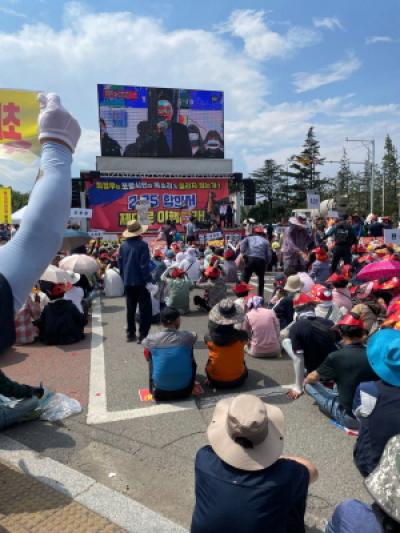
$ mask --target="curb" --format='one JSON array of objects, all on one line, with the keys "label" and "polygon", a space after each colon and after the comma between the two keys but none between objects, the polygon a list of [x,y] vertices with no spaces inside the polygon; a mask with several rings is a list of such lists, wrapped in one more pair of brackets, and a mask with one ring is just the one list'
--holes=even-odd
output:
[{"label": "curb", "polygon": [[45,484],[101,516],[130,533],[187,533],[186,529],[169,520],[163,516],[128,497],[67,466],[43,455],[15,440],[0,434],[0,460],[12,465],[24,474],[28,475]]}]

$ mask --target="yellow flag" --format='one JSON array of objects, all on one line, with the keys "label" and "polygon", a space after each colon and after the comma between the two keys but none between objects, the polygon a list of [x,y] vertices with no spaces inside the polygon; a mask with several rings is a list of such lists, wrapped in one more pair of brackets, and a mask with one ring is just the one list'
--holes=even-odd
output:
[{"label": "yellow flag", "polygon": [[0,224],[11,224],[12,220],[12,207],[11,188],[7,187],[0,187]]},{"label": "yellow flag", "polygon": [[38,139],[38,125],[39,103],[37,98],[38,92],[19,90],[0,89],[0,159],[11,159],[25,163],[29,163],[38,157],[40,150],[40,145]]}]

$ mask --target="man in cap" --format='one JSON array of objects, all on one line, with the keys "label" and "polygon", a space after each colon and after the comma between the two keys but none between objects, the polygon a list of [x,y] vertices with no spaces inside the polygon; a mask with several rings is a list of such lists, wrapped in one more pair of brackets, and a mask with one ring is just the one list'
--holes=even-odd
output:
[{"label": "man in cap", "polygon": [[315,306],[316,302],[314,298],[304,293],[299,293],[293,300],[293,305],[296,315],[296,319],[289,329],[289,338],[283,340],[281,344],[293,362],[295,377],[295,384],[288,392],[288,397],[293,400],[299,398],[303,393],[304,370],[311,372],[314,370],[323,362],[330,352],[336,350],[335,335],[331,330],[333,322],[324,318],[316,317],[315,312]]},{"label": "man in cap", "polygon": [[396,435],[387,442],[381,459],[378,466],[365,480],[365,487],[373,500],[372,506],[356,499],[346,500],[337,506],[326,528],[325,533],[358,533],[362,531],[366,533],[397,533],[400,529],[400,435]]},{"label": "man in cap", "polygon": [[400,331],[392,329],[383,329],[371,336],[367,345],[367,355],[369,363],[379,378],[377,381],[362,382],[358,387],[355,394],[353,405],[353,411],[359,421],[360,426],[359,435],[354,451],[354,458],[356,466],[364,477],[371,473],[378,463],[386,443],[393,435],[400,434]]},{"label": "man in cap", "polygon": [[352,227],[348,221],[348,215],[342,215],[340,221],[332,226],[325,235],[324,239],[329,237],[333,237],[335,242],[332,259],[331,268],[331,273],[335,272],[341,260],[343,260],[344,264],[351,264],[352,258],[351,250],[353,245],[357,243],[357,239],[355,235]]},{"label": "man in cap", "polygon": [[318,476],[318,471],[312,463],[303,458],[282,456],[284,441],[284,419],[282,411],[276,406],[264,403],[260,398],[246,393],[232,398],[220,400],[217,404],[207,432],[210,445],[203,447],[197,452],[195,466],[195,485],[196,501],[192,519],[191,533],[220,533],[224,531],[231,533],[258,533],[262,531],[270,531],[275,533],[300,532],[305,531],[304,516],[309,483],[314,482]]},{"label": "man in cap", "polygon": [[266,267],[270,260],[271,254],[268,240],[265,237],[264,228],[261,226],[256,226],[253,230],[253,234],[242,240],[240,244],[240,251],[244,258],[245,265],[242,279],[247,284],[254,272],[258,278],[258,295],[264,297],[264,279]]},{"label": "man in cap", "polygon": [[[151,297],[146,285],[152,281],[149,264],[150,260],[150,255],[149,248],[146,242],[142,240],[141,235],[147,230],[147,226],[142,225],[134,219],[127,223],[127,228],[122,235],[126,240],[122,243],[119,253],[119,264],[120,274],[124,282],[127,308],[127,341],[130,342],[137,340],[138,344],[146,337],[151,327],[152,313]],[[140,313],[139,332],[139,336],[136,340],[136,329],[135,318],[136,310],[138,303]]]},{"label": "man in cap", "polygon": [[[322,412],[347,428],[357,430],[359,425],[352,412],[353,399],[357,386],[363,381],[376,379],[376,375],[369,364],[364,343],[366,332],[364,324],[357,314],[348,313],[336,325],[342,339],[342,347],[338,350],[331,352],[317,369],[307,375],[304,381],[305,390],[316,402]],[[318,381],[335,381],[337,390],[329,389]]]}]

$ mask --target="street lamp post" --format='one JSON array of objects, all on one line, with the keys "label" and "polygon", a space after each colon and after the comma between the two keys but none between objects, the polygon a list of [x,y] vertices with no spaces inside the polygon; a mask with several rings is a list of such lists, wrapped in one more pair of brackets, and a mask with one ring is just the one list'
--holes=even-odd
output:
[{"label": "street lamp post", "polygon": [[374,196],[375,174],[375,139],[350,139],[346,137],[345,142],[358,142],[362,144],[367,150],[368,156],[368,161],[370,158],[370,150],[371,148],[372,162],[372,166],[370,169],[370,210],[373,214],[374,204]]}]

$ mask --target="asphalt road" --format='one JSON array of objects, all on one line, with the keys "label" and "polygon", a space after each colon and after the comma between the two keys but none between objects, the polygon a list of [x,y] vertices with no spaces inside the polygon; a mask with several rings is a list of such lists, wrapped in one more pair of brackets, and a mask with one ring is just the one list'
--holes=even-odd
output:
[{"label": "asphalt road", "polygon": [[[215,404],[221,393],[214,391],[205,385],[203,394],[188,402],[163,406],[164,412],[151,402],[139,401],[138,389],[147,387],[148,381],[147,365],[140,346],[125,342],[125,306],[122,298],[104,300],[94,308],[91,361],[88,355],[88,339],[62,355],[44,350],[40,346],[11,353],[5,358],[7,374],[22,381],[25,371],[25,382],[34,382],[43,378],[59,391],[75,391],[85,409],[80,415],[67,419],[62,423],[31,422],[9,429],[6,433],[11,437],[47,456],[66,464],[135,499],[183,526],[189,527],[194,498],[194,458],[197,450],[207,442],[205,431]],[[324,520],[328,518],[336,504],[347,498],[357,498],[369,502],[360,477],[352,462],[352,449],[356,438],[345,434],[332,425],[317,409],[310,398],[304,396],[295,402],[287,400],[284,387],[293,381],[292,364],[286,357],[275,360],[247,359],[249,378],[243,390],[250,390],[282,408],[286,417],[287,429],[284,453],[305,456],[317,464],[321,478],[310,487],[307,515],[309,531],[323,531]],[[207,355],[202,339],[206,331],[207,321],[205,314],[195,311],[183,318],[182,327],[198,334],[195,355],[198,366],[198,381],[201,385],[205,378],[204,371]],[[90,414],[88,425],[88,405]]]}]

